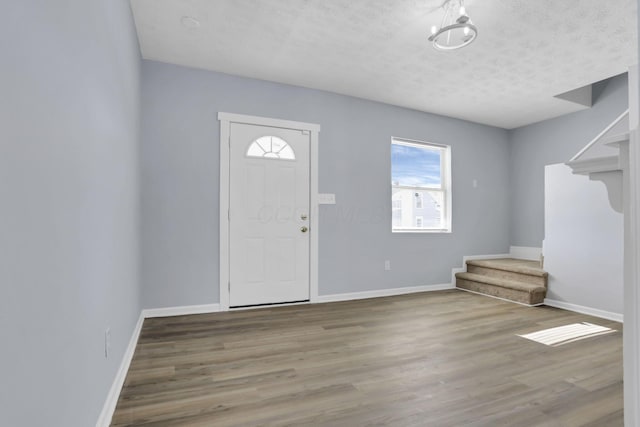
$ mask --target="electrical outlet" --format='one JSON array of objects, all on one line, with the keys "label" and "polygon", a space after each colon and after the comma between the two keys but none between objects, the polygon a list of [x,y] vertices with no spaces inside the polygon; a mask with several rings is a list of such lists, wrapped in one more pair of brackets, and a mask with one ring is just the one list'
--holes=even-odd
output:
[{"label": "electrical outlet", "polygon": [[104,353],[106,359],[107,357],[108,359],[111,348],[111,333],[110,328],[105,329],[104,342]]},{"label": "electrical outlet", "polygon": [[390,260],[385,260],[384,267],[386,271],[392,270],[391,269],[391,265]]}]

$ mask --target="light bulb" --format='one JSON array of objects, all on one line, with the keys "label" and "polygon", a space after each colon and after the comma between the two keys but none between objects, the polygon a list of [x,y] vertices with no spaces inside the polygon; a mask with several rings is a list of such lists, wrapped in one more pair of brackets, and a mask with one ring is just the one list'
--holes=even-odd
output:
[{"label": "light bulb", "polygon": [[432,36],[434,34],[436,34],[437,30],[437,28],[435,25],[431,27],[431,32]]},{"label": "light bulb", "polygon": [[465,36],[468,35],[470,30],[468,26],[465,26],[463,30]]},{"label": "light bulb", "polygon": [[459,11],[460,15],[466,15],[466,10],[464,6],[461,6]]}]

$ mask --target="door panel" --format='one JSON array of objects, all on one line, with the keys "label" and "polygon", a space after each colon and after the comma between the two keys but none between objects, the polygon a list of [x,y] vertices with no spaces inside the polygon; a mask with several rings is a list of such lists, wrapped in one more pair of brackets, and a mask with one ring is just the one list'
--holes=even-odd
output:
[{"label": "door panel", "polygon": [[299,130],[235,123],[231,123],[230,133],[230,307],[309,300],[309,235],[311,231],[302,232],[303,227],[309,228],[309,165],[310,135]]}]

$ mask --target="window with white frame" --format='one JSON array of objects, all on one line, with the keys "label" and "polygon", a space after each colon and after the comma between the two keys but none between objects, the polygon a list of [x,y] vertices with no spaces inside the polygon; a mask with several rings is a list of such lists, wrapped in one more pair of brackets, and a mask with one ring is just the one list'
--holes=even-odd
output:
[{"label": "window with white frame", "polygon": [[451,161],[450,157],[451,150],[449,146],[392,137],[391,148],[392,215],[392,232],[451,232],[451,227]]}]

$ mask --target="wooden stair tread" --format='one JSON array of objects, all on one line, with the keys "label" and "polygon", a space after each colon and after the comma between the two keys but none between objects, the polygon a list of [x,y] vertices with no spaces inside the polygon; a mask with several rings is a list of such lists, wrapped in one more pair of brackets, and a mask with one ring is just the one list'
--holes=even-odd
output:
[{"label": "wooden stair tread", "polygon": [[533,276],[542,277],[547,277],[549,273],[536,266],[537,262],[520,260],[509,258],[501,258],[499,259],[488,259],[468,260],[466,261],[467,265],[471,265],[516,273]]},{"label": "wooden stair tread", "polygon": [[546,291],[546,288],[542,286],[508,279],[500,278],[477,274],[464,272],[460,272],[455,275],[457,278],[495,286],[531,293],[542,291]]}]

